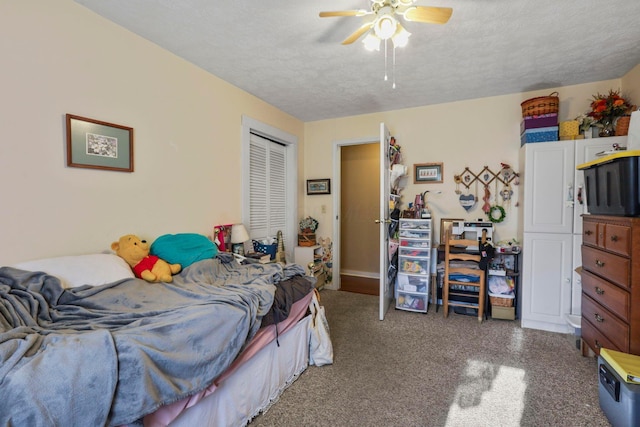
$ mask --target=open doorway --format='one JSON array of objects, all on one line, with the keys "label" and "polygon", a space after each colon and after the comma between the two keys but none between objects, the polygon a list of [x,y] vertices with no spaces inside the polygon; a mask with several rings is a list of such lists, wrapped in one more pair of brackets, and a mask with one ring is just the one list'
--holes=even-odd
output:
[{"label": "open doorway", "polygon": [[339,212],[340,256],[340,290],[375,295],[379,295],[379,280],[380,226],[374,221],[379,217],[380,207],[380,175],[380,154],[379,142],[340,146],[340,208]]}]

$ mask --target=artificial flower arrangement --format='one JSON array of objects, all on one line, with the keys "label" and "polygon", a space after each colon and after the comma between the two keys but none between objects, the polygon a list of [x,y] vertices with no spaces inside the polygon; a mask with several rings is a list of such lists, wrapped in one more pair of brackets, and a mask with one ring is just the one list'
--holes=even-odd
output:
[{"label": "artificial flower arrangement", "polygon": [[579,129],[582,133],[586,134],[586,133],[591,131],[591,127],[596,125],[595,124],[595,120],[590,116],[586,113],[584,113],[575,118],[575,120],[579,122]]},{"label": "artificial flower arrangement", "polygon": [[306,233],[314,233],[317,229],[319,224],[317,220],[309,216],[307,217],[302,219],[299,223],[299,228],[301,232]]},{"label": "artificial flower arrangement", "polygon": [[619,91],[610,90],[608,94],[604,95],[599,93],[593,96],[593,99],[590,105],[591,111],[586,114],[594,120],[594,125],[606,131],[605,135],[609,136],[608,132],[612,131],[615,120],[620,117],[628,114],[634,109],[629,100],[623,97]]}]

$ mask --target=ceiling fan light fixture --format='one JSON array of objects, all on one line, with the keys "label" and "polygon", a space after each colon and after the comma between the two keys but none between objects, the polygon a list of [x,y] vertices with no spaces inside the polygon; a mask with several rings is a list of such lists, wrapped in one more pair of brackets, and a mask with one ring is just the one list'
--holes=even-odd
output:
[{"label": "ceiling fan light fixture", "polygon": [[375,33],[380,39],[385,40],[389,39],[396,33],[398,25],[398,21],[390,14],[383,14],[378,17],[374,23],[373,27]]},{"label": "ceiling fan light fixture", "polygon": [[404,47],[408,44],[409,38],[412,34],[409,32],[400,25],[399,24],[396,33],[392,36],[392,40],[395,48],[400,48]]},{"label": "ceiling fan light fixture", "polygon": [[374,34],[370,32],[369,33],[363,40],[363,43],[365,47],[366,50],[371,51],[378,51],[380,50],[380,46],[381,40]]}]

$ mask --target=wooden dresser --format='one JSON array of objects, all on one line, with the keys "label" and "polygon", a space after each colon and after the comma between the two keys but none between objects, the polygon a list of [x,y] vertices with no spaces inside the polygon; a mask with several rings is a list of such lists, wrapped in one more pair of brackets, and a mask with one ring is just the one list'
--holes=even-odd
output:
[{"label": "wooden dresser", "polygon": [[[583,342],[598,355],[601,347],[640,355],[640,218],[599,215],[583,215],[582,274],[582,323],[581,330]],[[589,352],[583,347],[583,355]]]}]

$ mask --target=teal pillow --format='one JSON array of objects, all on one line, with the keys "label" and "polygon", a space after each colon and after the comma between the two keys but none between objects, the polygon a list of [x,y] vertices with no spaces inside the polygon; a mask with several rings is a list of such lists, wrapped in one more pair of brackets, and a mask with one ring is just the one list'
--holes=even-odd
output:
[{"label": "teal pillow", "polygon": [[157,238],[150,247],[150,253],[157,256],[171,264],[179,263],[183,269],[198,261],[215,257],[218,251],[217,246],[204,235],[189,233],[168,235],[163,235]]}]

